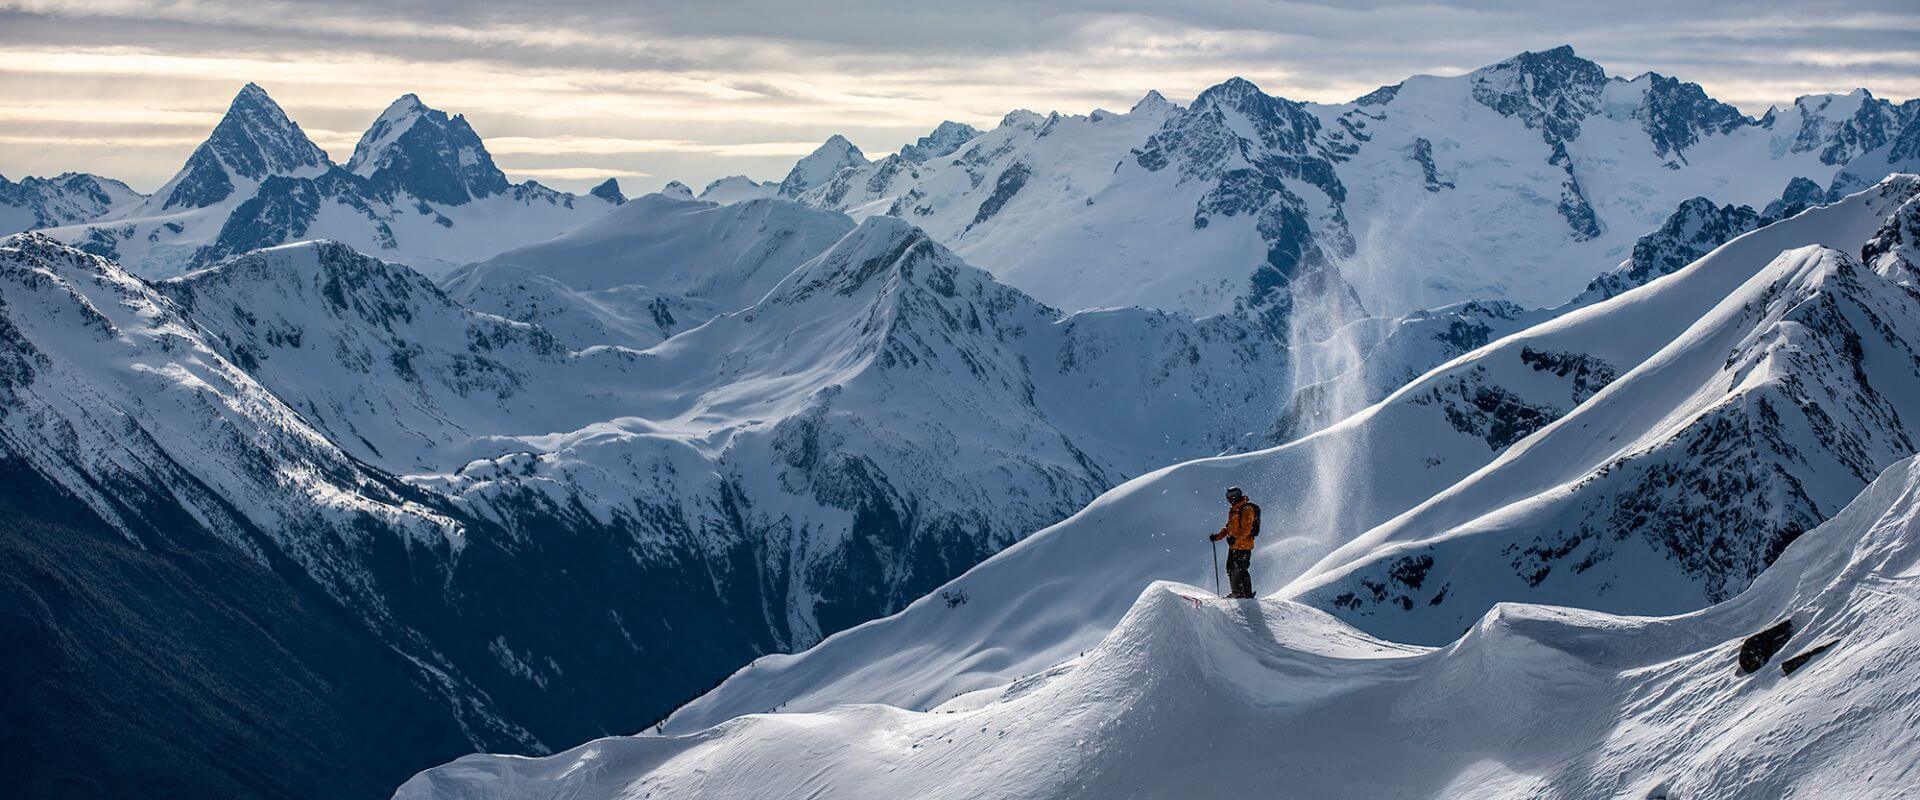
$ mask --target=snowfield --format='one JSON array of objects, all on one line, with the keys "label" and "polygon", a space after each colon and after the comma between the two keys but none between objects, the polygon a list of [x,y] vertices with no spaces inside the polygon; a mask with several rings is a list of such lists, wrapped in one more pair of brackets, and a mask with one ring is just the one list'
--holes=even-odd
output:
[{"label": "snowfield", "polygon": [[[695,733],[606,738],[545,758],[472,756],[418,775],[396,792],[398,800],[546,797],[914,797],[933,798],[1224,797],[1255,792],[1292,796],[1489,797],[1893,797],[1918,782],[1920,630],[1911,620],[1920,599],[1920,462],[1896,464],[1836,517],[1797,541],[1749,590],[1724,603],[1677,617],[1631,617],[1533,604],[1499,604],[1447,647],[1423,648],[1373,638],[1307,605],[1279,599],[1226,601],[1194,586],[1162,581],[1146,587],[1098,645],[1043,672],[917,712],[884,705],[850,705],[819,712],[748,715]],[[1793,634],[1754,674],[1740,674],[1737,661],[1745,638],[1784,619]]]}]

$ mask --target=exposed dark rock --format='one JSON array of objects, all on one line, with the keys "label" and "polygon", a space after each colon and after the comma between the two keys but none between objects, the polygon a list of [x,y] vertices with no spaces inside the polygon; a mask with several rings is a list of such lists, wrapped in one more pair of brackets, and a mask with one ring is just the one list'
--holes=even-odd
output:
[{"label": "exposed dark rock", "polygon": [[1784,647],[1793,634],[1794,626],[1790,618],[1747,638],[1743,642],[1738,655],[1739,674],[1750,674],[1760,669],[1778,652]]},{"label": "exposed dark rock", "polygon": [[1783,662],[1781,666],[1783,675],[1790,676],[1805,666],[1813,659],[1839,643],[1837,639],[1816,646],[1790,658]]}]

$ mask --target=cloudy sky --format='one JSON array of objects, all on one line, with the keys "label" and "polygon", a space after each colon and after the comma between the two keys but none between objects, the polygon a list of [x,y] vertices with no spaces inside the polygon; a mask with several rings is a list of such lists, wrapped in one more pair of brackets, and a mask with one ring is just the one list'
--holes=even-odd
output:
[{"label": "cloudy sky", "polygon": [[774,179],[825,136],[842,132],[872,155],[890,152],[948,118],[988,127],[1013,107],[1083,113],[1099,106],[1122,110],[1150,88],[1180,102],[1233,74],[1293,99],[1339,102],[1416,73],[1460,73],[1518,52],[1569,43],[1616,75],[1653,70],[1690,80],[1754,115],[1801,94],[1864,88],[1898,100],[1920,95],[1920,5],[1911,0],[1551,3],[1538,0],[1294,2],[1207,0],[1154,3],[1106,0],[916,2],[912,0],[650,2],[646,0],[337,0],[330,2],[186,0],[0,0],[0,173],[12,177],[80,169],[113,176],[149,191],[172,175],[245,81],[257,81],[336,159],[344,162],[361,130],[397,95],[415,91],[430,105],[467,116],[510,176],[577,190],[614,175],[634,194],[674,177],[697,186],[726,173]]}]

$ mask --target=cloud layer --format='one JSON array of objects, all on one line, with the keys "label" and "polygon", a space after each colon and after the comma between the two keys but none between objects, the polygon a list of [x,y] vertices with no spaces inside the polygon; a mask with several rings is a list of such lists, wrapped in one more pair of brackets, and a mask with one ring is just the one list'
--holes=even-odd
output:
[{"label": "cloud layer", "polygon": [[1533,2],[1344,2],[1064,0],[1045,4],[996,0],[936,5],[858,0],[828,4],[742,0],[702,3],[565,0],[543,3],[437,0],[307,2],[195,0],[0,0],[0,172],[12,176],[82,170],[108,174],[149,190],[171,175],[244,81],[258,81],[338,160],[347,156],[357,135],[394,96],[415,91],[436,108],[466,114],[510,174],[578,189],[609,175],[630,178],[629,192],[675,177],[697,186],[726,173],[776,179],[797,155],[832,133],[843,133],[870,152],[890,152],[947,118],[987,127],[1013,107],[1081,112],[1097,107],[1124,108],[1150,88],[1180,100],[1235,74],[1294,99],[1339,102],[1416,73],[1458,73],[1525,51],[1569,43],[1617,75],[1653,70],[1703,84],[1710,93],[1753,114],[1802,94],[1865,87],[1893,99],[1920,95],[1920,15],[1909,0],[1678,3],[1617,0],[1604,4]]}]

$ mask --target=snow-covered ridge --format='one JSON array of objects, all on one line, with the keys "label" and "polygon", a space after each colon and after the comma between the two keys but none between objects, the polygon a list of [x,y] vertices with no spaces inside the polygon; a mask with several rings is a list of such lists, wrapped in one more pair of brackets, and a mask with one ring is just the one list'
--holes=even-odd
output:
[{"label": "snow-covered ridge", "polygon": [[0,235],[83,222],[112,213],[145,197],[119,181],[94,175],[68,172],[51,178],[26,177],[15,183],[0,175]]}]

